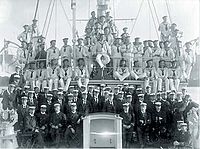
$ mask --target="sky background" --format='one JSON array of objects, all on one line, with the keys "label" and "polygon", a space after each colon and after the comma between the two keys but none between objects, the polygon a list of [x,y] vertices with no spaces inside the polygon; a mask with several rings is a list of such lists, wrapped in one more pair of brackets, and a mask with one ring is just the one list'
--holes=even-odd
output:
[{"label": "sky background", "polygon": [[[0,47],[3,47],[3,42],[4,38],[15,42],[19,43],[16,38],[23,30],[22,26],[25,24],[31,24],[34,15],[36,0],[0,0]],[[169,7],[172,22],[175,22],[180,30],[184,32],[182,41],[186,41],[191,40],[199,36],[199,0],[167,0]],[[57,39],[57,46],[61,48],[62,42],[62,38],[67,37],[71,38],[72,36],[71,22],[67,20],[64,14],[60,1],[62,2],[66,11],[68,18],[70,19],[72,18],[71,13],[72,15],[70,0],[57,0],[57,7],[55,7],[50,25],[49,31],[47,37],[47,47],[49,47],[49,41],[52,39]],[[137,36],[141,37],[141,40],[152,39],[157,39],[157,35],[148,4],[148,0],[144,0],[139,16],[131,36],[132,39]],[[110,10],[111,8],[111,15],[115,18],[125,19],[129,18],[134,18],[136,17],[142,0],[111,0]],[[96,11],[97,5],[96,0],[77,0],[77,19],[88,19],[92,10]],[[37,17],[39,25],[40,31],[43,29],[46,14],[49,4],[51,0],[40,0],[40,3]],[[149,0],[152,10],[154,10],[153,8],[152,1],[154,3],[158,17],[160,22],[162,21],[162,16],[168,15],[167,10],[166,4],[166,0]],[[115,21],[121,34],[122,27],[126,26],[129,28],[129,32],[131,32],[134,21]],[[77,22],[77,29],[80,36],[84,34],[84,29],[87,22]],[[158,28],[158,24],[156,20],[156,28]],[[154,12],[154,18],[156,18]],[[57,33],[55,37],[55,32]]]}]

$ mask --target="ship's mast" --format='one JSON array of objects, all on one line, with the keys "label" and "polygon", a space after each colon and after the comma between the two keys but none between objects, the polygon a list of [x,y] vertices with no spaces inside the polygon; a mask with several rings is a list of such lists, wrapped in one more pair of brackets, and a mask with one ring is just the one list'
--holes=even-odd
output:
[{"label": "ship's mast", "polygon": [[[73,19],[72,22],[72,31],[73,41],[72,39],[73,43],[73,49],[75,49],[76,39],[76,32],[77,34],[76,29],[76,0],[71,0],[71,6]],[[76,54],[75,50],[73,50],[73,54],[74,60],[73,58],[74,64],[75,67],[76,65]]]}]

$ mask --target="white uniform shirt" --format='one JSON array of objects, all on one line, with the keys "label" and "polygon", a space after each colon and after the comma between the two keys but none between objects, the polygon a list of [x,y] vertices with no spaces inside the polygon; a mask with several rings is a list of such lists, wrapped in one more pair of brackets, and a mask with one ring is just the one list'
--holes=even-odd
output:
[{"label": "white uniform shirt", "polygon": [[64,58],[71,59],[72,53],[72,47],[69,45],[66,45],[62,46],[60,50],[60,54],[62,59]]},{"label": "white uniform shirt", "polygon": [[59,59],[59,55],[60,53],[58,48],[56,47],[49,47],[51,48],[47,49],[47,58],[49,62],[53,59],[57,59],[58,60]]}]

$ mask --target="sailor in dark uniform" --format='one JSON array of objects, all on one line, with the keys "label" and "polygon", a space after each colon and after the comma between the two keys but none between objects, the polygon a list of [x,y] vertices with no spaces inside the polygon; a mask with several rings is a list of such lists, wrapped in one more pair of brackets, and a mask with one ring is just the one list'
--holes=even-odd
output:
[{"label": "sailor in dark uniform", "polygon": [[43,103],[40,107],[40,109],[39,113],[36,113],[36,120],[40,131],[43,138],[44,142],[46,142],[48,138],[47,138],[49,127],[49,115],[47,115],[46,110],[47,110],[47,106],[44,104]]},{"label": "sailor in dark uniform", "polygon": [[94,97],[92,101],[93,113],[98,112],[102,112],[103,106],[103,102],[102,102],[100,97],[99,99],[99,90],[98,89],[94,89]]},{"label": "sailor in dark uniform", "polygon": [[52,99],[53,95],[51,94],[47,94],[47,97],[46,102],[43,103],[46,103],[47,108],[46,112],[49,116],[50,115],[54,112],[53,102],[52,104]]},{"label": "sailor in dark uniform", "polygon": [[115,113],[116,113],[116,109],[114,104],[113,99],[114,98],[113,93],[109,93],[109,95],[108,99],[105,103],[103,109],[104,112]]},{"label": "sailor in dark uniform", "polygon": [[123,93],[121,90],[119,93],[118,91],[117,98],[116,100],[115,98],[114,104],[116,109],[116,113],[119,114],[122,112],[123,112],[123,103],[125,103],[124,99],[123,98]]},{"label": "sailor in dark uniform", "polygon": [[[158,141],[160,142],[161,140],[165,135],[167,130],[166,127],[167,121],[167,117],[166,112],[161,110],[161,102],[155,102],[155,110],[152,114],[151,120],[152,124],[151,127],[152,125],[152,130],[151,134],[152,132],[153,141],[157,142]],[[160,145],[160,143],[158,144]]]},{"label": "sailor in dark uniform", "polygon": [[129,112],[129,105],[130,104],[126,103],[124,104],[123,105],[123,110],[124,108],[123,112],[120,114],[121,115],[119,116],[123,118],[122,123],[122,133],[123,133],[122,137],[123,143],[123,147],[128,148],[130,147],[130,145],[133,134],[135,123],[135,116],[134,114]]},{"label": "sailor in dark uniform", "polygon": [[79,113],[83,116],[85,116],[89,114],[92,110],[91,104],[90,101],[87,100],[87,92],[82,92],[82,102],[81,100],[78,104],[77,102],[77,109],[78,113]]},{"label": "sailor in dark uniform", "polygon": [[151,92],[151,86],[147,85],[146,88],[144,96],[144,101],[146,104],[149,100],[149,99]]},{"label": "sailor in dark uniform", "polygon": [[81,147],[82,135],[83,135],[82,132],[82,125],[81,120],[82,122],[82,117],[77,111],[77,107],[76,103],[71,103],[71,110],[69,114],[67,116],[67,125],[66,123],[67,128],[65,134],[65,140],[69,142],[66,143],[70,146],[68,147]]},{"label": "sailor in dark uniform", "polygon": [[34,116],[35,112],[35,106],[30,105],[29,108],[29,112],[25,115],[24,122],[24,133],[31,133],[32,135],[32,140],[31,145],[32,143],[33,147],[44,147],[44,142],[38,127],[35,115]]},{"label": "sailor in dark uniform", "polygon": [[149,133],[150,129],[151,117],[150,113],[148,113],[146,109],[147,105],[147,104],[142,102],[141,104],[140,102],[140,108],[136,116],[136,124],[138,137],[140,146],[143,148],[145,145],[149,140]]},{"label": "sailor in dark uniform", "polygon": [[65,114],[60,111],[61,110],[60,108],[60,104],[55,102],[54,107],[55,112],[51,114],[50,119],[50,123],[49,121],[50,127],[50,133],[53,145],[57,147],[59,147],[64,133],[66,121],[66,117]]},{"label": "sailor in dark uniform", "polygon": [[190,138],[191,136],[188,130],[187,129],[187,123],[182,123],[181,125],[180,123],[181,129],[181,130],[176,133],[174,138],[174,142],[173,143],[174,147],[180,149],[191,148],[191,146],[189,144]]}]

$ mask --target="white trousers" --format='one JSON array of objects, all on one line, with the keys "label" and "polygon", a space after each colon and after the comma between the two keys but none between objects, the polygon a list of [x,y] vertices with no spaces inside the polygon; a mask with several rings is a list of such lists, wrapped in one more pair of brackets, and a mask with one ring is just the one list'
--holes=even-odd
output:
[{"label": "white trousers", "polygon": [[[152,89],[152,93],[156,93],[157,91],[157,81],[158,80],[154,79],[152,81],[153,84]],[[145,78],[144,87],[145,88],[148,86],[150,86],[150,79],[148,77],[146,80]]]},{"label": "white trousers", "polygon": [[164,82],[165,90],[166,91],[170,90],[169,89],[169,79],[167,78],[158,78],[158,82],[157,80],[158,84],[158,91],[163,91],[162,87],[163,85]]},{"label": "white trousers", "polygon": [[36,86],[38,86],[40,90],[43,90],[45,86],[46,88],[47,86],[47,81],[45,80],[37,80],[36,82]]},{"label": "white trousers", "polygon": [[69,86],[71,81],[71,78],[66,78],[68,79],[64,81],[61,77],[61,79],[59,81],[61,87],[64,88],[64,91],[68,91]]},{"label": "white trousers", "polygon": [[137,74],[133,71],[131,71],[130,74],[135,80],[142,79],[147,76],[144,74],[146,73],[140,74],[139,75]]},{"label": "white trousers", "polygon": [[26,86],[29,86],[29,84],[32,90],[34,88],[36,84],[35,85],[35,80],[28,80],[30,81],[26,81],[25,85],[26,83]]},{"label": "white trousers", "polygon": [[114,77],[115,77],[121,81],[124,81],[128,76],[129,78],[130,73],[128,72],[125,73],[121,75],[122,74],[118,74],[120,73],[116,71],[114,73]]},{"label": "white trousers", "polygon": [[54,89],[58,89],[58,78],[55,79],[50,79],[49,82],[49,90],[52,91],[53,87],[54,84]]},{"label": "white trousers", "polygon": [[169,86],[170,90],[174,90],[178,91],[180,82],[180,79],[169,79]]}]

